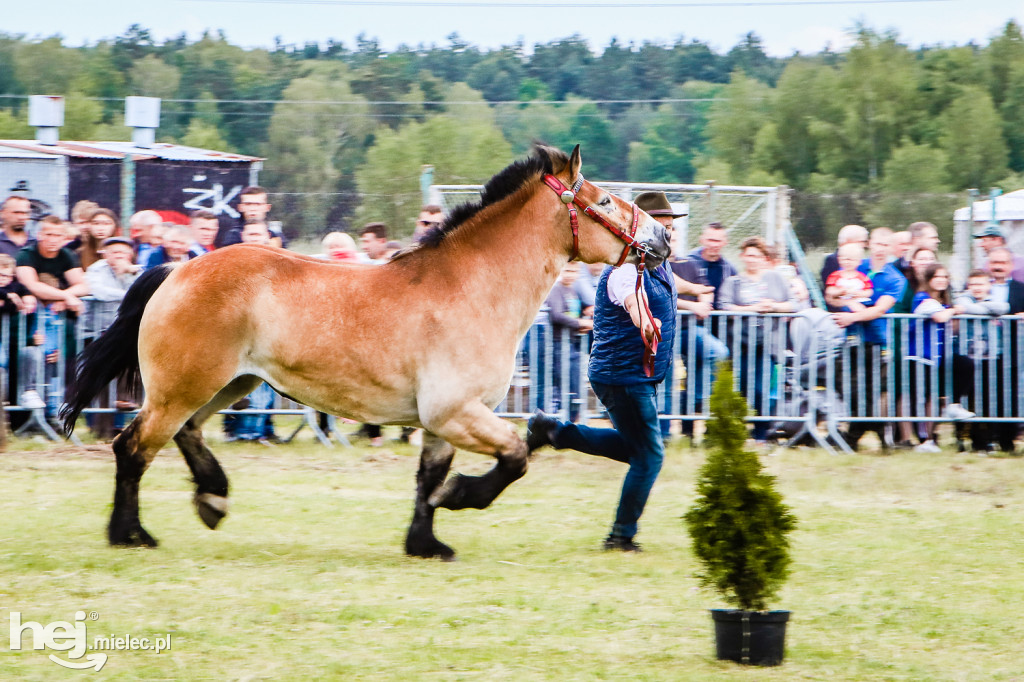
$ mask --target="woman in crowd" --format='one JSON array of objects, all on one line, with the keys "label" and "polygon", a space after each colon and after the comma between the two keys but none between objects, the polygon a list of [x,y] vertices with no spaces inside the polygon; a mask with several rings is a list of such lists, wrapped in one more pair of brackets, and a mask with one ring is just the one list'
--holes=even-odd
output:
[{"label": "woman in crowd", "polygon": [[[726,279],[722,286],[719,299],[723,310],[756,313],[775,313],[794,312],[796,306],[790,286],[784,277],[770,267],[773,253],[761,238],[751,237],[739,244],[743,268],[741,272]],[[771,414],[772,408],[765,395],[765,387],[770,383],[771,371],[766,371],[766,362],[784,346],[784,330],[781,318],[763,318],[759,314],[733,319],[728,329],[732,332],[730,346],[733,357],[738,359],[737,373],[741,390],[752,403],[752,407],[761,415]],[[767,438],[769,421],[756,421],[753,428],[753,437],[761,443]]]},{"label": "woman in crowd", "polygon": [[[935,414],[936,398],[949,398],[947,386],[951,381],[954,401],[947,405],[943,413],[948,419],[959,420],[975,416],[959,404],[960,395],[973,384],[973,367],[969,358],[954,353],[955,347],[952,343],[947,345],[947,324],[953,316],[964,312],[961,305],[953,305],[950,293],[950,280],[948,270],[941,264],[935,263],[926,267],[920,278],[920,289],[913,299],[914,314],[928,316],[923,322],[913,321],[908,334],[907,353],[915,360],[912,387],[912,393],[923,397],[927,415]],[[935,422],[926,422],[924,426],[925,438],[914,450],[924,452],[940,452],[935,440]],[[948,376],[951,368],[953,377]]]},{"label": "woman in crowd", "polygon": [[933,249],[926,247],[919,247],[912,252],[908,260],[911,267],[906,273],[907,283],[903,297],[893,306],[890,313],[909,314],[913,312],[915,295],[922,289],[926,269],[938,262],[937,254]]},{"label": "woman in crowd", "polygon": [[102,258],[100,254],[103,242],[107,239],[121,235],[121,227],[117,215],[109,209],[97,208],[89,217],[87,225],[87,232],[81,235],[82,242],[78,252],[82,268],[87,269]]},{"label": "woman in crowd", "polygon": [[[907,356],[912,354],[907,347],[907,329],[912,320],[905,318],[895,318],[893,322],[893,360],[891,364],[893,372],[894,397],[897,416],[907,416],[914,413],[909,401],[914,394],[913,385],[909,377]],[[915,307],[914,299],[920,288],[920,284],[924,279],[926,269],[937,262],[937,254],[932,248],[920,247],[909,254],[908,260],[910,267],[906,272],[907,283],[903,296],[893,307],[890,312],[899,315],[910,315]],[[898,421],[899,436],[897,447],[907,449],[913,447],[915,442],[914,425],[908,421]],[[907,376],[909,390],[904,390],[904,376]],[[917,440],[924,440],[924,436],[919,436]]]}]

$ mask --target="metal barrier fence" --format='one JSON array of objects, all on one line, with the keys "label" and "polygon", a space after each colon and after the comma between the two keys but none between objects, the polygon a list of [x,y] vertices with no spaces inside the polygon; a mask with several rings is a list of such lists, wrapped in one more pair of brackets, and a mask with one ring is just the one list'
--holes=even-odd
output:
[{"label": "metal barrier fence", "polygon": [[[1012,440],[1017,424],[1024,421],[1024,318],[958,315],[944,324],[919,315],[888,315],[880,320],[886,344],[866,344],[859,333],[839,328],[827,312],[813,308],[797,313],[775,314],[715,312],[701,321],[690,313],[679,313],[673,349],[674,364],[660,396],[663,423],[707,420],[716,362],[729,357],[733,363],[735,387],[747,397],[756,436],[779,435],[792,444],[807,436],[823,447],[849,449],[838,428],[841,422],[879,430],[881,438],[894,439],[890,425],[958,421],[971,426],[971,439],[990,439],[984,425],[1005,425],[1011,435],[990,438]],[[603,411],[587,387],[587,335],[553,344],[549,325],[539,321],[532,327],[525,342],[510,393],[497,411],[504,416],[525,418],[538,408],[581,421],[602,415]],[[949,405],[959,405],[964,410],[950,416]]]},{"label": "metal barrier fence", "polygon": [[[885,344],[865,344],[860,337],[837,327],[828,313],[814,308],[797,313],[769,314],[715,312],[704,319],[680,312],[672,348],[662,347],[661,352],[671,351],[675,360],[659,396],[664,421],[687,423],[708,418],[708,403],[717,360],[732,358],[736,387],[747,397],[756,437],[779,433],[794,441],[806,435],[827,448],[829,441],[845,448],[837,427],[842,422],[876,429],[881,424],[951,421],[942,409],[955,402],[976,415],[965,420],[983,438],[982,426],[1011,428],[1024,421],[1024,318],[958,316],[943,324],[916,315],[888,315],[877,323],[884,326]],[[56,440],[51,424],[60,405],[74,355],[112,321],[116,305],[87,299],[86,312],[74,319],[42,309],[37,314],[5,317],[0,325],[0,366],[6,379],[7,411],[29,413],[23,431],[35,426]],[[503,417],[526,418],[538,408],[579,421],[603,417],[604,410],[590,391],[587,376],[589,335],[564,335],[558,344],[542,312],[522,344],[508,395],[495,411]],[[289,439],[307,424],[322,443],[330,444],[314,411],[264,388],[247,409],[222,411],[243,417],[279,414],[300,415],[304,418]],[[114,384],[84,412],[90,420],[112,414],[122,423],[133,410],[117,402],[138,402],[139,397],[121,395]],[[44,407],[22,405],[26,390],[37,391]],[[345,440],[332,421],[324,425]]]}]

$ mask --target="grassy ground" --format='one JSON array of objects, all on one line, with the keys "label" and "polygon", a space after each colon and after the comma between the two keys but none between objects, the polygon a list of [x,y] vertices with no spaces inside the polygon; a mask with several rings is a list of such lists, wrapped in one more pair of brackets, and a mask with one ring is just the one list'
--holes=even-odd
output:
[{"label": "grassy ground", "polygon": [[[1024,548],[1020,536],[1024,496],[1024,460],[922,454],[832,456],[814,450],[792,450],[763,458],[799,518],[793,570],[778,607],[792,610],[786,663],[781,668],[752,670],[714,660],[709,608],[723,606],[716,596],[698,589],[681,517],[691,497],[702,451],[673,446],[642,524],[643,555],[608,554],[597,549],[611,519],[624,467],[573,453],[544,452],[490,510],[438,513],[438,535],[460,552],[454,564],[408,559],[400,551],[411,508],[417,454],[409,447],[326,449],[308,443],[274,447],[234,444],[215,447],[232,481],[233,509],[218,532],[207,531],[192,512],[187,468],[175,451],[162,453],[142,482],[142,521],[163,544],[156,550],[108,549],[103,535],[112,492],[114,464],[104,447],[41,449],[23,441],[0,458],[4,494],[0,498],[0,680],[84,679],[291,680],[687,680],[691,679],[1024,680],[1024,625],[1015,617],[1024,597]],[[62,670],[41,651],[8,652],[8,611],[41,623],[72,620],[77,609],[97,614],[88,624],[89,639],[97,635],[172,636],[171,651],[112,651],[101,673]],[[481,458],[460,454],[459,469],[475,471],[490,464]]]}]

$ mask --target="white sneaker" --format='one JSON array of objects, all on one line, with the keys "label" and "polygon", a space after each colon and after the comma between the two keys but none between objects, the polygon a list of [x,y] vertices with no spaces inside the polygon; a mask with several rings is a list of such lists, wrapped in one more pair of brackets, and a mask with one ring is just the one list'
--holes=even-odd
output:
[{"label": "white sneaker", "polygon": [[27,390],[20,395],[19,406],[29,409],[42,409],[46,407],[44,402],[36,390]]},{"label": "white sneaker", "polygon": [[963,407],[958,403],[950,403],[943,411],[943,417],[956,421],[970,419],[976,416],[974,412],[970,411]]},{"label": "white sneaker", "polygon": [[938,453],[942,451],[940,447],[932,440],[926,440],[914,448],[914,452],[934,453]]}]

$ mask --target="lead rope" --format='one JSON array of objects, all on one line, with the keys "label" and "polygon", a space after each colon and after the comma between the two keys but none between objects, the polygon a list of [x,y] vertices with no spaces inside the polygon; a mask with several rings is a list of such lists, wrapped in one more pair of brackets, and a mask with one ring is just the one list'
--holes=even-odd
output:
[{"label": "lead rope", "polygon": [[[660,329],[654,323],[654,317],[650,309],[643,286],[643,277],[645,270],[646,251],[642,251],[638,271],[635,293],[639,307],[640,327],[641,337],[645,346],[642,364],[644,375],[649,378],[653,376],[655,356],[657,351],[658,344],[662,337]],[[654,330],[654,338],[649,341],[643,333],[643,318],[645,312]]]}]

